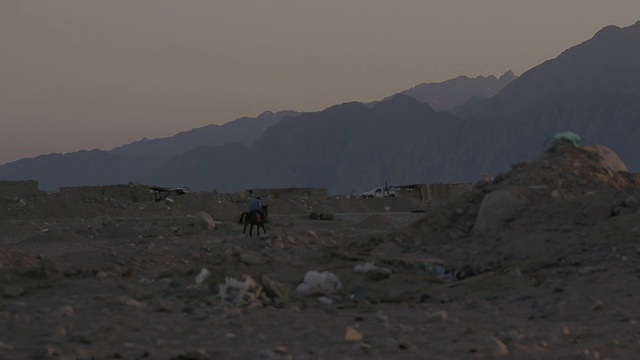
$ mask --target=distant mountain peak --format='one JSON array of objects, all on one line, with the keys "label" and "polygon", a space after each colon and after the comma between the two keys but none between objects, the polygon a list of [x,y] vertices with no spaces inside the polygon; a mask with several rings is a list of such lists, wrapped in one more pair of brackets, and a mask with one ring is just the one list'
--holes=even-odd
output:
[{"label": "distant mountain peak", "polygon": [[507,70],[503,75],[498,78],[498,81],[502,82],[505,81],[509,81],[509,82],[516,79],[517,77],[512,70]]},{"label": "distant mountain peak", "polygon": [[373,108],[389,108],[410,107],[414,107],[417,105],[422,106],[426,106],[430,107],[427,103],[422,103],[415,98],[401,93],[396,93],[387,99],[376,104]]},{"label": "distant mountain peak", "polygon": [[275,113],[269,110],[267,110],[259,114],[256,118],[261,118],[271,116],[275,115],[273,114]]},{"label": "distant mountain peak", "polygon": [[[483,98],[489,98],[495,95],[517,77],[511,70],[507,70],[499,79],[494,75],[485,76],[481,75],[472,78],[466,75],[462,75],[452,79],[438,83],[422,83],[399,93],[415,98],[420,102],[429,104],[436,111],[449,111],[468,102],[472,98],[478,97]],[[390,96],[382,100],[384,101],[389,100]]]}]

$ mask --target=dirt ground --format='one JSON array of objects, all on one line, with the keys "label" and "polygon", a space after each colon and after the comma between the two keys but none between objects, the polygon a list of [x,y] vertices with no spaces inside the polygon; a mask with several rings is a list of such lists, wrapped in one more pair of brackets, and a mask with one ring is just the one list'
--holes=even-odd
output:
[{"label": "dirt ground", "polygon": [[[50,212],[56,217],[46,217],[46,207],[32,210],[39,215],[1,219],[0,224],[0,359],[495,359],[636,359],[640,350],[640,210],[640,182],[637,175],[617,171],[592,152],[563,146],[545,153],[530,162],[515,164],[510,172],[475,184],[474,190],[453,201],[425,206],[413,199],[342,199],[317,203],[279,200],[271,202],[267,235],[244,236],[236,219],[244,207],[239,203],[197,208],[159,203],[137,204],[136,212],[126,215],[102,207],[98,213],[80,205]],[[333,273],[325,287],[312,294],[298,292],[306,274],[312,271]],[[216,221],[216,229],[204,230],[194,226],[194,214],[205,209]],[[310,211],[333,212],[333,220],[310,220]],[[250,289],[233,289],[234,280],[254,282]],[[370,262],[369,272],[355,271]]]}]

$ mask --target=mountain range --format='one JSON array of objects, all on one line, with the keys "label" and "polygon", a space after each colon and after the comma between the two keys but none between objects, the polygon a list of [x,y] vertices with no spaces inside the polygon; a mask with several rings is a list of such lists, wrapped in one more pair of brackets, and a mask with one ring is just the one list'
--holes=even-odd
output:
[{"label": "mountain range", "polygon": [[52,154],[21,160],[0,166],[0,179],[37,179],[43,189],[54,190],[61,186],[102,185],[135,181],[152,184],[191,187],[195,190],[227,192],[259,187],[327,187],[331,193],[358,192],[388,182],[392,184],[474,181],[483,173],[493,174],[507,170],[512,163],[532,158],[542,150],[544,142],[555,132],[569,130],[579,134],[589,142],[607,145],[617,153],[632,171],[640,170],[640,154],[634,141],[640,134],[640,45],[640,22],[625,28],[609,26],[596,33],[594,37],[527,71],[517,78],[510,70],[500,77],[461,77],[436,84],[422,84],[375,103],[367,104],[352,102],[337,105],[318,112],[266,112],[255,118],[242,118],[220,126],[213,125],[181,133],[172,137],[151,140],[145,139],[108,151],[93,150],[66,154]]}]

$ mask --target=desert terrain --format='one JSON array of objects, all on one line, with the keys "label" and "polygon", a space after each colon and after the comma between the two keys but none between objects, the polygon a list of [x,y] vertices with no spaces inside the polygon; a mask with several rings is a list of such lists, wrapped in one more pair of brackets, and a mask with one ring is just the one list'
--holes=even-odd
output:
[{"label": "desert terrain", "polygon": [[[105,198],[80,198],[66,203],[47,201],[46,197],[0,199],[5,215],[0,221],[0,359],[489,359],[635,359],[640,351],[640,211],[640,176],[628,172],[614,154],[560,145],[540,154],[538,158],[513,165],[510,171],[475,183],[473,190],[454,200],[426,204],[411,198],[262,199],[269,207],[268,234],[243,234],[237,219],[247,206],[241,201],[227,201],[215,194],[186,194],[199,201],[188,202],[178,195],[172,203],[143,198],[128,204]],[[331,220],[310,220],[310,212],[334,214]],[[202,219],[202,209],[213,218],[216,226]],[[311,283],[314,272],[319,283]]]}]

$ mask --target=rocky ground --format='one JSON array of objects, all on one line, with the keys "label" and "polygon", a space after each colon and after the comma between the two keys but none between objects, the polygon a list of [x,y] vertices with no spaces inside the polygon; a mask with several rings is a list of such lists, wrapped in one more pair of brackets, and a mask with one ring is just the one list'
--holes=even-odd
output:
[{"label": "rocky ground", "polygon": [[[320,203],[272,201],[268,235],[248,237],[236,222],[242,206],[220,204],[224,212],[210,211],[217,224],[214,230],[187,211],[167,210],[165,204],[148,204],[149,211],[128,216],[83,216],[88,210],[69,209],[65,216],[16,218],[0,220],[0,359],[478,359],[635,359],[640,348],[640,311],[637,305],[640,293],[640,179],[593,151],[558,146],[531,161],[514,165],[510,172],[476,183],[474,190],[453,201],[425,206],[408,199],[342,199]],[[309,211],[334,212],[333,220],[309,220]],[[421,206],[425,213],[409,212]]]}]

